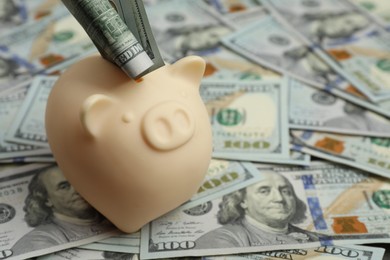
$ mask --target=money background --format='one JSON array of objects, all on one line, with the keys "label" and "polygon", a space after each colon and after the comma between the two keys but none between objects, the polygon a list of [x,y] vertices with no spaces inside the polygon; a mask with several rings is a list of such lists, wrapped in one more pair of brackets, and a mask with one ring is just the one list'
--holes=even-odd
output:
[{"label": "money background", "polygon": [[[390,38],[390,7],[386,0],[348,0],[336,1],[342,10],[363,18],[367,26],[356,32],[356,44],[344,45],[345,41],[354,39],[343,35],[331,40],[319,41],[308,32],[321,21],[330,22],[327,17],[336,16],[338,11],[331,0],[295,0],[286,17],[278,6],[289,6],[289,1],[231,0],[143,0],[155,41],[164,61],[168,64],[188,55],[200,55],[207,63],[200,93],[208,110],[213,129],[215,151],[203,184],[193,198],[166,215],[148,224],[139,233],[123,234],[114,228],[103,234],[60,244],[18,255],[12,255],[12,247],[17,240],[32,230],[24,220],[24,207],[27,196],[27,186],[33,174],[39,174],[39,169],[56,163],[48,148],[44,125],[45,103],[51,88],[57,79],[69,66],[89,55],[98,51],[82,28],[59,0],[3,0],[0,6],[0,249],[0,256],[7,259],[175,259],[349,259],[353,257],[361,259],[390,259],[388,247],[390,233],[387,221],[390,205],[386,200],[390,185],[390,139],[389,122],[390,43],[382,39]],[[222,198],[262,182],[268,174],[283,174],[291,183],[296,194],[309,208],[316,195],[320,215],[307,210],[305,222],[297,225],[304,230],[333,236],[335,231],[331,224],[342,217],[357,219],[369,230],[365,234],[341,233],[333,238],[332,243],[270,244],[255,246],[221,248],[211,241],[208,249],[181,249],[172,242],[193,241],[193,235],[184,232],[180,235],[165,236],[151,231],[167,229],[160,223],[172,222],[171,230],[186,230],[186,223],[197,222],[206,232],[222,227],[215,217]],[[350,75],[353,71],[358,71],[374,82],[382,82],[381,89],[370,89]],[[288,17],[295,24],[301,23],[300,11],[314,9],[303,21],[314,21],[311,27],[295,27],[288,24]],[[299,181],[316,178],[315,190],[306,189]],[[326,220],[328,229],[319,230],[317,218]],[[210,212],[204,213],[205,205],[215,204]],[[329,52],[330,42],[341,48]],[[348,62],[349,68],[344,70],[339,61]],[[269,92],[263,91],[271,84],[276,90]],[[367,219],[377,219],[375,225],[368,224]],[[343,25],[335,23],[330,25],[335,30]],[[338,63],[331,54],[337,53]],[[150,246],[153,240],[157,247]]]}]

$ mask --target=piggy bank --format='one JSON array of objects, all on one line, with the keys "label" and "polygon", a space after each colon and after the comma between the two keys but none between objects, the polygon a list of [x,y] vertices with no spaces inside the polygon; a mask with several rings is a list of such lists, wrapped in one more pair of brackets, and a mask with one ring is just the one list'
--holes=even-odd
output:
[{"label": "piggy bank", "polygon": [[199,85],[205,69],[205,63],[200,57],[190,56],[182,59],[171,65],[166,65],[135,81],[131,79],[117,67],[99,56],[91,56],[73,65],[58,79],[49,96],[46,111],[46,129],[50,147],[57,162],[64,175],[76,190],[93,206],[121,230],[129,233],[137,230],[145,224],[180,205],[196,193],[206,173],[211,158],[212,146],[212,135],[208,114],[199,94]]}]

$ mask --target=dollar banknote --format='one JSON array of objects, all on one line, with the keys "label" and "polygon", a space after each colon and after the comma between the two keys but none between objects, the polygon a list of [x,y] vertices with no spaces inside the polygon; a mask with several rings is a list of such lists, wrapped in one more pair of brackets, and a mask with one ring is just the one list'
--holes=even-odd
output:
[{"label": "dollar banknote", "polygon": [[297,129],[311,130],[367,136],[390,137],[390,120],[384,117],[335,96],[323,90],[317,90],[299,81],[292,79],[288,79],[289,93],[289,124],[290,128]]},{"label": "dollar banknote", "polygon": [[4,95],[7,94],[7,91],[13,91],[18,85],[23,84],[24,81],[31,79],[33,73],[33,69],[30,63],[17,54],[10,52],[8,48],[0,46],[0,95]]},{"label": "dollar banknote", "polygon": [[218,52],[218,53],[211,54],[204,58],[206,61],[206,69],[204,74],[204,78],[210,79],[223,80],[251,80],[274,79],[280,79],[281,75],[263,66],[254,63],[237,54],[222,46]]},{"label": "dollar banknote", "polygon": [[207,3],[227,20],[229,21],[234,28],[239,29],[243,27],[248,24],[260,19],[262,16],[267,15],[267,11],[264,8],[259,1],[251,0],[212,0],[208,1],[204,1]]},{"label": "dollar banknote", "polygon": [[142,74],[150,73],[160,67],[165,65],[152,32],[143,2],[142,0],[128,1],[130,0],[110,0],[114,5],[116,10],[121,18],[130,30],[141,45],[149,57],[153,61],[153,65]]},{"label": "dollar banknote", "polygon": [[188,210],[177,209],[159,218],[144,226],[141,231],[141,258],[148,259],[183,256],[198,256],[235,254],[292,249],[300,249],[331,245],[345,245],[357,243],[390,242],[388,219],[390,205],[388,198],[390,184],[388,179],[379,177],[356,169],[329,163],[314,163],[308,167],[276,168],[260,169],[262,180],[246,188],[200,205]]},{"label": "dollar banknote", "polygon": [[[53,156],[50,149],[40,148],[42,149],[37,150],[36,154],[42,153],[42,155],[34,155],[34,154],[30,156],[29,155],[25,156],[18,156],[10,158],[2,159],[0,159],[0,164],[10,164],[31,163],[56,163],[56,161]],[[304,164],[299,164],[302,165]]]},{"label": "dollar banknote", "polygon": [[0,96],[0,159],[0,163],[4,163],[9,162],[10,159],[13,162],[17,161],[16,157],[17,158],[29,156],[38,156],[51,153],[50,149],[32,145],[26,145],[14,143],[7,142],[5,138],[7,131],[10,127],[21,106],[24,101],[29,87],[30,87],[31,81],[25,82],[20,89],[19,87],[9,94]]},{"label": "dollar banknote", "polygon": [[223,16],[226,19],[233,25],[236,30],[238,30],[244,27],[257,21],[263,17],[268,16],[268,13],[265,8],[261,7],[256,7],[258,8],[254,8],[239,12],[228,13]]},{"label": "dollar banknote", "polygon": [[102,240],[92,243],[80,246],[79,249],[86,249],[104,251],[123,253],[139,254],[140,244],[140,232],[134,232],[136,233],[128,234],[122,233]]},{"label": "dollar banknote", "polygon": [[344,0],[311,1],[297,0],[283,0],[271,1],[265,0],[261,2],[273,12],[274,16],[289,29],[300,35],[300,37],[313,47],[316,52],[335,70],[343,76],[369,98],[373,101],[378,101],[390,98],[390,89],[388,88],[390,80],[390,75],[387,64],[390,51],[390,35],[383,28],[372,22],[358,10]]},{"label": "dollar banknote", "polygon": [[287,110],[286,101],[287,89],[284,85],[284,80],[256,81],[219,81],[203,80],[201,84],[200,94],[206,106],[211,122],[213,137],[213,157],[222,159],[241,160],[264,162],[269,158],[275,159],[280,158],[288,158],[289,146],[287,118]]},{"label": "dollar banknote", "polygon": [[80,55],[91,49],[96,50],[88,36],[83,29],[74,18],[67,13],[52,17],[47,17],[33,23],[28,23],[15,29],[0,37],[0,47],[12,53],[16,53],[18,56],[29,64],[29,69],[35,74],[41,72],[50,67]]},{"label": "dollar banknote", "polygon": [[250,185],[258,181],[259,177],[258,171],[252,163],[235,161],[212,159],[209,166],[204,180],[197,192],[192,198],[181,206],[183,208],[190,208],[206,201],[223,196],[223,195]]},{"label": "dollar banknote", "polygon": [[351,166],[379,175],[389,178],[390,176],[390,138],[383,138],[345,135],[306,131],[293,130],[291,133],[294,145],[293,149],[327,160]]},{"label": "dollar banknote", "polygon": [[30,1],[16,0],[4,0],[0,7],[0,36],[22,25],[35,22],[45,17],[54,16],[62,12],[63,14],[67,9],[62,5],[60,0],[34,0]]},{"label": "dollar banknote", "polygon": [[333,69],[315,52],[309,48],[307,44],[298,37],[292,32],[283,26],[271,16],[267,16],[260,19],[256,22],[240,29],[235,32],[223,37],[222,42],[225,46],[252,61],[256,63],[270,68],[280,73],[286,74],[319,89],[323,89],[356,104],[386,116],[390,116],[389,110],[387,106],[370,102],[367,98]]},{"label": "dollar banknote", "polygon": [[222,14],[236,13],[240,12],[244,12],[250,10],[257,9],[261,7],[261,3],[259,1],[253,0],[208,0],[204,2],[208,3],[211,6],[217,11]]},{"label": "dollar banknote", "polygon": [[36,76],[30,86],[26,97],[6,133],[5,140],[23,144],[33,145],[43,147],[49,147],[47,140],[45,128],[45,112],[47,100],[50,92],[58,77],[56,76]]},{"label": "dollar banknote", "polygon": [[185,1],[179,0],[172,0],[168,1],[162,1],[150,6],[146,11],[148,15],[153,32],[157,43],[165,61],[171,63],[179,59],[192,54],[200,56],[207,56],[219,52],[219,39],[224,35],[230,33],[233,29],[232,25],[225,19],[216,12],[211,12],[211,8],[202,1],[192,0]]},{"label": "dollar banknote", "polygon": [[154,65],[152,61],[134,35],[119,16],[112,5],[109,1],[93,0],[61,0],[72,14],[81,25],[94,43],[101,54],[105,58],[122,69],[130,78],[136,79],[144,75],[145,71]]},{"label": "dollar banknote", "polygon": [[135,260],[139,260],[139,254],[129,253],[124,253],[112,251],[96,250],[87,249],[73,248],[60,251],[50,254],[36,258],[39,260],[76,260],[78,259],[83,260],[88,259],[99,260],[112,259]]},{"label": "dollar banknote", "polygon": [[103,239],[118,233],[117,229],[106,220],[83,199],[74,190],[65,179],[61,172],[55,165],[39,164],[30,164],[20,167],[1,171],[0,185],[1,209],[1,220],[2,224],[0,228],[1,236],[0,250],[2,257],[9,259],[25,259],[89,243]]},{"label": "dollar banknote", "polygon": [[315,259],[328,260],[359,259],[363,260],[363,259],[367,260],[384,259],[384,248],[379,248],[367,246],[359,246],[355,245],[339,246],[327,245],[314,248],[306,249],[298,249],[277,251],[273,251],[251,254],[234,255],[230,256],[205,257],[202,259],[209,260],[238,260],[242,259],[265,260],[275,260],[279,259],[300,260],[310,259],[315,260]]},{"label": "dollar banknote", "polygon": [[387,29],[390,29],[390,4],[388,1],[374,0],[347,0],[351,3],[354,4],[359,7],[365,12],[371,16],[376,22]]}]

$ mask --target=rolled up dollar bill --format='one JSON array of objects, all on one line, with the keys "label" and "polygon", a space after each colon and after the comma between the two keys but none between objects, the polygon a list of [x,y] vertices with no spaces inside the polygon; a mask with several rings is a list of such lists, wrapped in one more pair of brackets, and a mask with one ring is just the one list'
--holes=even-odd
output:
[{"label": "rolled up dollar bill", "polygon": [[153,61],[149,57],[135,37],[111,5],[108,0],[61,0],[64,4],[84,29],[92,40],[103,57],[117,65],[130,77],[135,79],[143,75],[141,74],[153,65]]}]

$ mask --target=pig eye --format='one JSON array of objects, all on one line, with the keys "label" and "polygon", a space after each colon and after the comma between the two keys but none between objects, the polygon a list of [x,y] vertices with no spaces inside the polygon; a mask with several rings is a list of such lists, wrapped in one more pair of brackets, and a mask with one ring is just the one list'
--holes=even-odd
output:
[{"label": "pig eye", "polygon": [[133,113],[125,113],[126,114],[123,114],[121,119],[123,120],[121,121],[127,124],[130,123],[134,120],[134,116]]}]

